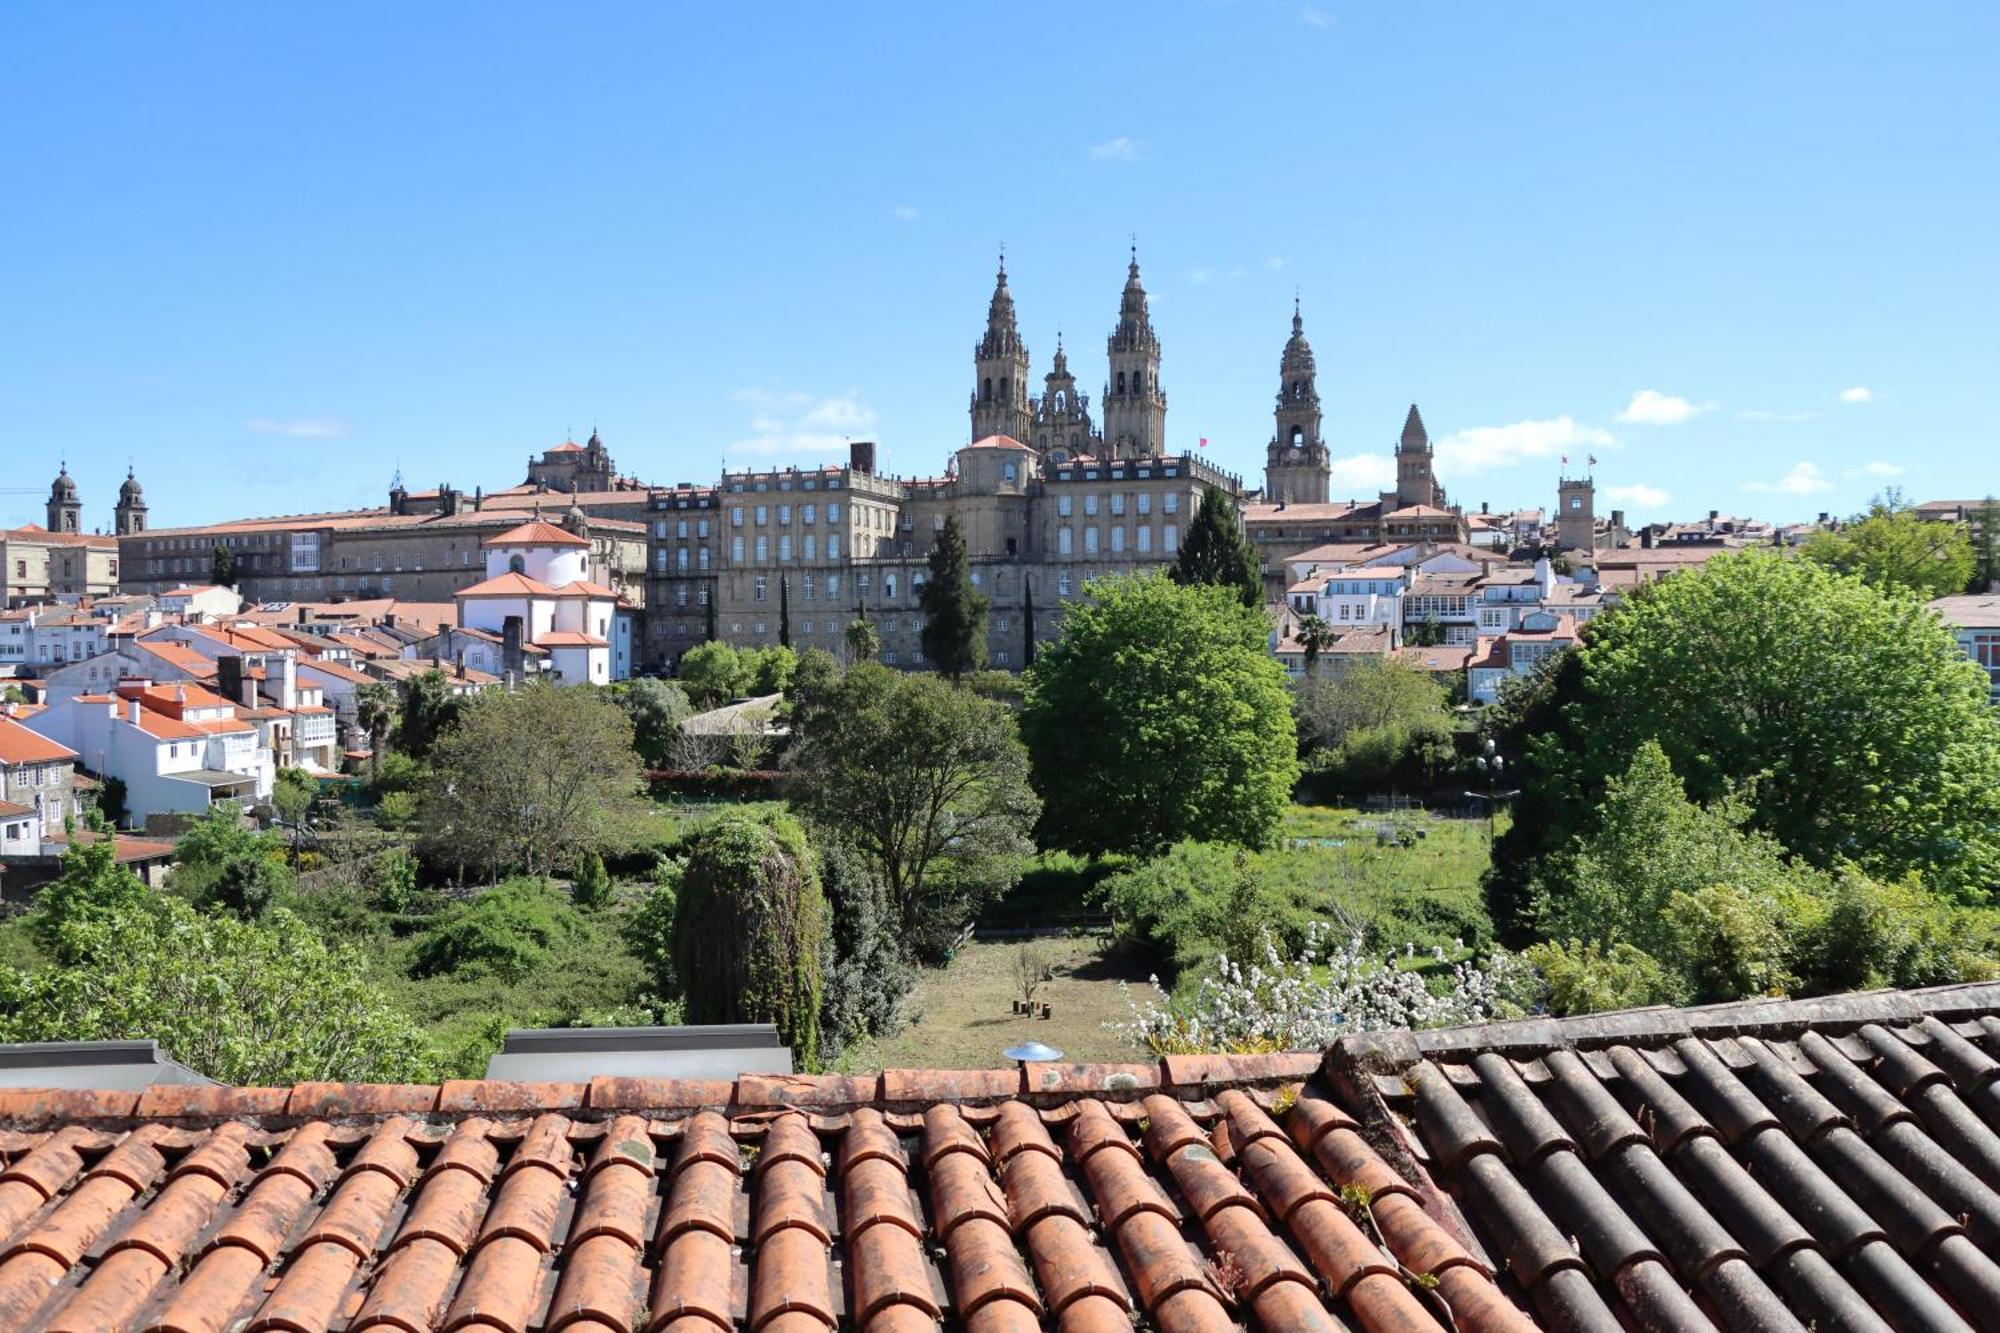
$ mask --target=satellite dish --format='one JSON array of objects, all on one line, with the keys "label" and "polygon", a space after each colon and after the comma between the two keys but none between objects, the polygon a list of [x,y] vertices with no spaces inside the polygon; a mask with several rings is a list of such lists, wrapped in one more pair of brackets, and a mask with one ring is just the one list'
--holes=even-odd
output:
[{"label": "satellite dish", "polygon": [[1035,1040],[1031,1040],[1005,1050],[1002,1054],[1007,1059],[1022,1063],[1033,1062],[1048,1062],[1060,1059],[1064,1052]]}]

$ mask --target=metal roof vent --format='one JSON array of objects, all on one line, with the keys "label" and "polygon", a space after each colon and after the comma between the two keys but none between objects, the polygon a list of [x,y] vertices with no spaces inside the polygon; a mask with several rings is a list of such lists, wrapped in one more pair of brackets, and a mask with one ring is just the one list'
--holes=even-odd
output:
[{"label": "metal roof vent", "polygon": [[787,1074],[794,1073],[791,1050],[780,1042],[774,1024],[722,1024],[693,1026],[509,1030],[501,1051],[488,1060],[487,1079],[530,1082],[583,1082],[599,1076],[731,1080],[741,1074]]},{"label": "metal roof vent", "polygon": [[212,1085],[217,1082],[171,1058],[154,1039],[63,1042],[0,1043],[0,1088],[57,1088],[111,1091],[139,1090],[157,1084],[191,1084]]}]

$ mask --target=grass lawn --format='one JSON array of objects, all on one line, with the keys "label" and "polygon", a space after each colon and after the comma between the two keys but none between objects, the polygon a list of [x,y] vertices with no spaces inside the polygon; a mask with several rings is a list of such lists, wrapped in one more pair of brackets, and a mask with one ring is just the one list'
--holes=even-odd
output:
[{"label": "grass lawn", "polygon": [[989,1068],[1005,1066],[1001,1051],[1030,1038],[1061,1049],[1068,1060],[1115,1061],[1142,1058],[1121,1034],[1104,1028],[1104,1022],[1128,1022],[1131,1010],[1118,982],[1128,981],[1134,999],[1142,1003],[1159,994],[1146,980],[1145,971],[1115,956],[1107,957],[1102,942],[1092,937],[1040,940],[1035,945],[1058,973],[1038,990],[1035,998],[1054,1007],[1049,1021],[1011,1014],[1011,1002],[1019,996],[1014,961],[1022,946],[1015,943],[969,943],[946,968],[924,973],[906,1008],[915,1020],[894,1036],[870,1040],[842,1054],[840,1068],[859,1071],[886,1068]]}]

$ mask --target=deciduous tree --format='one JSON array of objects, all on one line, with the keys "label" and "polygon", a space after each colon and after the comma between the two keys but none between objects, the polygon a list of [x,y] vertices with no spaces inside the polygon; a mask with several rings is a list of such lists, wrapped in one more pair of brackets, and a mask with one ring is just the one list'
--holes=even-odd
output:
[{"label": "deciduous tree", "polygon": [[656,768],[665,765],[680,723],[692,711],[688,695],[678,683],[654,678],[640,677],[614,687],[613,696],[631,719],[634,731],[634,746],[647,766]]},{"label": "deciduous tree", "polygon": [[1032,782],[1043,803],[1038,839],[1043,846],[1093,854],[1122,851],[1149,855],[1187,838],[1261,846],[1273,837],[1299,773],[1294,726],[1284,670],[1267,651],[1268,619],[1229,590],[1202,584],[1183,586],[1158,573],[1098,579],[1067,609],[1060,638],[1043,649],[1028,676],[1020,729],[1030,751]]},{"label": "deciduous tree", "polygon": [[728,701],[742,691],[748,680],[741,653],[733,646],[724,642],[712,641],[690,649],[681,657],[678,669],[678,679],[691,698],[704,707]]},{"label": "deciduous tree", "polygon": [[1923,520],[1894,490],[1872,502],[1870,509],[1839,530],[1815,532],[1802,547],[1805,557],[1840,573],[1855,575],[1871,587],[1890,592],[1903,592],[1925,600],[1963,592],[1975,571],[1976,555],[1965,525]]}]

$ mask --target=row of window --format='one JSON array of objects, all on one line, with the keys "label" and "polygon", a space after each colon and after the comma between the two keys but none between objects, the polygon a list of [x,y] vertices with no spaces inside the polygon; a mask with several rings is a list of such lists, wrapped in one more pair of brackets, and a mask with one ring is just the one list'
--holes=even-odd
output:
[{"label": "row of window", "polygon": [[[1109,513],[1113,516],[1122,516],[1127,512],[1127,494],[1113,493],[1108,498]],[[1096,516],[1100,511],[1100,495],[1095,492],[1084,494],[1082,510],[1085,516]],[[1152,513],[1152,492],[1141,492],[1134,497],[1136,512],[1142,516]],[[1057,497],[1057,512],[1060,517],[1072,517],[1074,496],[1060,493]],[[1160,511],[1167,514],[1178,513],[1178,492],[1168,492],[1161,497]]]},{"label": "row of window", "polygon": [[[888,511],[866,506],[857,511],[864,526],[886,528]],[[751,523],[760,527],[770,521],[772,507],[760,503],[749,510]],[[819,507],[811,502],[799,506],[799,517],[802,524],[811,525],[818,521]],[[775,506],[777,523],[783,527],[792,523],[793,507],[787,503]],[[829,525],[841,522],[841,505],[830,501],[824,505],[825,520]],[[734,505],[729,511],[731,527],[745,526],[746,508]],[[708,536],[706,519],[697,524],[701,536]],[[684,519],[679,525],[679,535],[685,538],[687,525]]]},{"label": "row of window", "polygon": [[[759,477],[750,480],[750,488],[756,492],[765,492],[771,488],[772,478]],[[807,477],[798,479],[800,490],[812,491],[820,488],[820,478]],[[794,479],[789,476],[780,476],[775,479],[777,488],[780,492],[793,490]],[[830,490],[840,489],[843,483],[838,474],[825,477],[825,489]],[[731,492],[742,493],[747,485],[742,478],[730,481],[728,488]]]},{"label": "row of window", "polygon": [[[1141,555],[1152,553],[1154,529],[1150,526],[1139,526],[1133,532],[1133,550]],[[1095,525],[1087,525],[1081,529],[1082,554],[1095,556],[1100,550],[1100,529]],[[1160,528],[1160,550],[1162,554],[1172,554],[1178,551],[1178,526],[1170,523]],[[1127,529],[1122,525],[1114,525],[1109,530],[1109,553],[1121,554],[1127,551]],[[1072,528],[1066,525],[1057,530],[1057,554],[1074,555],[1076,539]]]}]

